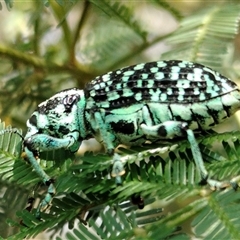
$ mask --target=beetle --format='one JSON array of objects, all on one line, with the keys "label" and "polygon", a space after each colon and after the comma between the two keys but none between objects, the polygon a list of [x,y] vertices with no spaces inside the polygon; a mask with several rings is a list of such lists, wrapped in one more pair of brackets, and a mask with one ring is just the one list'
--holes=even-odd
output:
[{"label": "beetle", "polygon": [[200,171],[202,182],[221,189],[223,183],[209,178],[208,173],[204,165],[201,153],[196,139],[195,134],[212,128],[234,114],[240,107],[240,92],[236,84],[219,73],[201,64],[186,61],[174,60],[160,61],[139,64],[122,68],[97,77],[87,84],[83,90],[75,88],[63,90],[45,101],[40,103],[27,122],[28,131],[24,139],[24,149],[30,162],[37,173],[48,187],[47,194],[38,206],[37,215],[47,207],[55,192],[53,181],[39,165],[36,159],[40,151],[45,151],[63,148],[69,149],[73,152],[77,151],[82,140],[92,137],[104,145],[106,153],[112,156],[114,161],[113,168],[113,175],[117,176],[117,183],[121,183],[120,175],[124,172],[123,167],[118,155],[114,153],[114,149],[120,144],[140,146],[147,141],[174,139],[180,137],[188,139],[195,163]]}]

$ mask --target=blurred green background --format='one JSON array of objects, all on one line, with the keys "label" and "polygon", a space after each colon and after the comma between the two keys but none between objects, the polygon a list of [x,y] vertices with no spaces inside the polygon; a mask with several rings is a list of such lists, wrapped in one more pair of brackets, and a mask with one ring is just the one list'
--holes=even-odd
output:
[{"label": "blurred green background", "polygon": [[[0,22],[0,112],[1,120],[26,132],[26,121],[39,103],[61,90],[72,87],[84,88],[85,84],[96,76],[121,67],[143,62],[170,59],[179,59],[197,62],[213,68],[238,83],[240,74],[240,38],[239,31],[240,7],[239,0],[231,1],[211,1],[199,0],[189,1],[183,0],[173,1],[169,0],[115,1],[100,0],[78,1],[74,0],[70,1],[16,1],[6,0],[5,2],[1,1]],[[221,132],[238,129],[238,118],[234,118],[217,128]],[[0,223],[0,236],[6,237],[14,233],[17,229],[8,228],[4,223]],[[17,209],[13,208],[6,217],[13,218]],[[18,204],[18,210],[23,208],[26,195],[22,202]],[[2,188],[3,193],[6,188]]]}]

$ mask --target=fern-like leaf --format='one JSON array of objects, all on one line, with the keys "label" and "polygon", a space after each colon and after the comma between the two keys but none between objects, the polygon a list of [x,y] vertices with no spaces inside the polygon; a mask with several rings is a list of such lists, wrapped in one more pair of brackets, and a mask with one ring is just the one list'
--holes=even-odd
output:
[{"label": "fern-like leaf", "polygon": [[175,18],[180,19],[182,18],[182,14],[179,11],[166,1],[164,0],[151,0],[154,2],[165,9],[166,10],[170,12]]},{"label": "fern-like leaf", "polygon": [[133,17],[134,15],[130,8],[123,4],[118,1],[114,2],[109,1],[105,0],[90,0],[90,2],[94,4],[108,15],[111,17],[116,17],[121,21],[127,25],[129,27],[138,35],[144,40],[145,40],[146,36],[146,31],[142,30],[142,28],[138,23]]},{"label": "fern-like leaf", "polygon": [[[197,236],[212,236],[220,233],[227,227],[227,237],[238,237],[237,229],[239,222],[233,212],[228,212],[229,207],[238,203],[240,195],[229,189],[224,193],[218,192],[214,194],[209,189],[204,193],[203,188],[197,185],[201,178],[198,170],[193,162],[193,158],[187,141],[182,141],[180,146],[177,141],[172,147],[162,146],[156,148],[152,145],[146,146],[139,151],[139,147],[128,150],[121,149],[126,172],[123,185],[116,188],[114,180],[109,177],[112,161],[108,156],[87,154],[83,157],[77,157],[74,163],[65,156],[65,160],[55,161],[47,161],[41,160],[42,167],[52,176],[57,176],[56,183],[57,193],[48,212],[42,213],[42,221],[37,220],[34,215],[35,209],[31,213],[25,210],[18,212],[18,216],[24,225],[9,219],[9,224],[20,227],[21,231],[11,237],[15,239],[34,236],[46,229],[51,230],[60,237],[71,237],[76,240],[79,235],[83,239],[89,237],[94,239],[105,238],[113,239],[117,237],[141,239],[142,235],[147,239],[156,239],[156,236],[161,236],[161,238],[179,236],[183,233],[180,226],[186,221],[196,215],[193,225]],[[206,165],[214,179],[229,179],[240,174],[240,170],[236,166],[240,149],[239,140],[240,132],[233,133],[213,134],[199,139],[200,147],[204,157],[207,161]],[[24,186],[28,183],[35,184],[40,180],[23,160],[14,159],[16,171],[12,168],[10,172],[13,180],[18,182],[19,186]],[[144,199],[146,210],[142,210],[138,215],[136,206],[124,202],[132,198],[134,193]],[[174,203],[176,205],[191,199],[190,204],[184,205],[169,215],[161,210],[164,202]],[[208,219],[215,218],[214,222],[219,224],[218,231],[207,229],[208,224],[200,222],[204,215]],[[210,146],[216,141],[220,142],[222,150],[228,154],[224,157]],[[11,143],[9,139],[5,138],[3,149],[12,152],[7,146],[19,146]],[[60,158],[57,153],[41,156],[47,159]],[[69,229],[66,234],[62,235],[61,230],[68,222]],[[5,169],[4,164],[8,165],[8,161],[3,161],[0,169]],[[153,207],[153,212],[148,212],[148,205]],[[87,234],[89,227],[93,233]],[[206,205],[210,213],[206,214]],[[161,229],[157,228],[160,223]],[[4,198],[8,198],[5,193]],[[152,217],[152,213],[157,214]]]},{"label": "fern-like leaf", "polygon": [[207,198],[207,203],[203,211],[196,217],[192,223],[193,228],[196,235],[196,237],[207,239],[239,239],[240,237],[239,226],[240,228],[240,222],[239,218],[236,218],[236,212],[240,212],[240,207],[239,203],[240,197],[240,193],[233,190],[229,190],[224,192],[213,194]]},{"label": "fern-like leaf", "polygon": [[181,23],[181,26],[166,40],[173,48],[172,50],[163,55],[163,58],[172,59],[183,59],[187,60],[201,63],[219,70],[222,65],[223,58],[226,54],[230,39],[231,41],[237,33],[239,28],[240,10],[240,4],[230,4],[228,3],[216,5],[211,8],[208,8],[198,13],[185,18]]}]

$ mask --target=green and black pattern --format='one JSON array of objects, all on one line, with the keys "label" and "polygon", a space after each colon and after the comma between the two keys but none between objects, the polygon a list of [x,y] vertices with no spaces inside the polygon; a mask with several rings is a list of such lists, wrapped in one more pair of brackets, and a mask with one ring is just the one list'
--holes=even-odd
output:
[{"label": "green and black pattern", "polygon": [[[221,189],[223,183],[210,179],[204,165],[201,153],[195,138],[195,133],[210,129],[235,113],[240,107],[240,93],[236,84],[219,73],[200,64],[183,61],[173,60],[171,61],[164,61],[144,63],[120,69],[95,78],[82,90],[74,88],[62,91],[40,104],[27,123],[28,129],[24,142],[26,155],[33,167],[48,187],[47,194],[38,207],[37,213],[38,217],[40,212],[47,207],[55,192],[53,181],[42,169],[36,160],[39,151],[43,151],[66,148],[76,152],[82,140],[93,137],[103,144],[107,153],[113,156],[113,174],[116,178],[117,184],[121,183],[121,176],[124,172],[121,159],[114,151],[118,144],[133,145],[140,145],[150,141],[170,140],[179,137],[188,139],[194,160],[201,174],[202,182]],[[238,186],[233,181],[233,186]]]}]

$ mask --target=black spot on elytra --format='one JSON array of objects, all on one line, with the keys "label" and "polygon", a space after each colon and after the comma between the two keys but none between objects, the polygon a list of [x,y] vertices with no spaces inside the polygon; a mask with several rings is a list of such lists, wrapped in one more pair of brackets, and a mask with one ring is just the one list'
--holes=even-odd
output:
[{"label": "black spot on elytra", "polygon": [[137,101],[133,96],[131,97],[121,97],[117,99],[109,101],[110,105],[110,108],[114,108],[123,107],[130,106],[132,104],[136,103]]},{"label": "black spot on elytra", "polygon": [[93,97],[94,101],[97,102],[102,102],[107,100],[108,99],[107,95],[105,91],[96,91],[96,96]]},{"label": "black spot on elytra", "polygon": [[216,80],[214,74],[213,74],[210,72],[205,72],[208,76],[210,80],[216,81],[214,80]]},{"label": "black spot on elytra", "polygon": [[130,76],[129,75],[129,80],[136,80],[140,79],[139,73],[138,75],[137,72],[136,73]]},{"label": "black spot on elytra", "polygon": [[184,91],[184,98],[189,96],[192,97],[192,96],[195,97],[194,92],[194,88],[185,88]]},{"label": "black spot on elytra", "polygon": [[112,128],[113,131],[117,133],[129,134],[133,134],[135,131],[134,124],[132,122],[128,122],[123,120],[121,120],[117,122],[111,122],[110,124]]},{"label": "black spot on elytra", "polygon": [[135,87],[137,82],[135,81],[128,81],[127,83],[127,87],[131,88],[130,89],[134,87],[134,85]]}]

